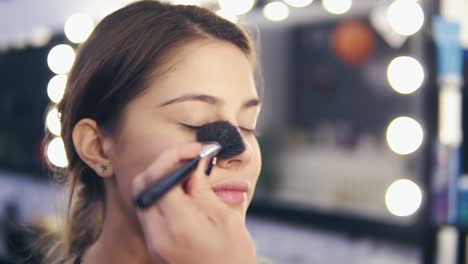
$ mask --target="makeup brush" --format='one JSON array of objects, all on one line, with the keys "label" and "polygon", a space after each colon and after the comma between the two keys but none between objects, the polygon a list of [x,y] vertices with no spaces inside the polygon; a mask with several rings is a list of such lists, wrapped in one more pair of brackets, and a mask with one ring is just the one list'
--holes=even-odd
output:
[{"label": "makeup brush", "polygon": [[207,157],[211,159],[205,172],[209,176],[213,167],[213,158],[217,157],[219,159],[228,159],[241,153],[246,149],[241,136],[236,127],[226,121],[218,121],[199,127],[197,130],[197,141],[210,146],[205,148],[200,154],[177,169],[168,176],[152,184],[137,195],[134,201],[135,205],[142,209],[148,208],[150,206],[177,184],[183,181],[198,165],[199,161],[203,158]]},{"label": "makeup brush", "polygon": [[[221,149],[221,145],[215,142],[207,144],[210,145],[201,152],[201,153],[191,160],[190,160],[170,174],[170,175],[160,180],[153,183],[148,187],[138,194],[134,200],[136,206],[142,209],[148,208],[152,204],[160,198],[177,184],[181,182],[195,169],[196,169],[200,160],[206,157],[214,157]],[[211,171],[211,168],[208,169]]]},{"label": "makeup brush", "polygon": [[218,142],[222,146],[222,150],[216,155],[217,159],[228,159],[235,156],[241,154],[245,149],[245,145],[241,136],[237,128],[233,125],[227,121],[215,121],[217,122],[210,123],[200,127],[197,130],[197,141],[202,142]]}]

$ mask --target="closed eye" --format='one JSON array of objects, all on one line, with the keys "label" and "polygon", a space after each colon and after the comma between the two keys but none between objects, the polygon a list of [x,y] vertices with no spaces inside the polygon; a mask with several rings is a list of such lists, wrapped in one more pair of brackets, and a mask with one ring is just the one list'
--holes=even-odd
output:
[{"label": "closed eye", "polygon": [[[200,126],[192,126],[187,124],[181,123],[180,124],[183,128],[192,132],[196,132],[202,127]],[[240,130],[241,130],[250,134],[250,133],[255,135],[256,131],[255,129],[251,129],[240,127],[239,126]]]},{"label": "closed eye", "polygon": [[250,134],[255,134],[256,132],[256,130],[254,129],[249,129],[240,127],[241,130],[246,132]]},{"label": "closed eye", "polygon": [[180,124],[184,129],[194,132],[198,131],[200,128],[200,126],[193,126],[181,123]]}]

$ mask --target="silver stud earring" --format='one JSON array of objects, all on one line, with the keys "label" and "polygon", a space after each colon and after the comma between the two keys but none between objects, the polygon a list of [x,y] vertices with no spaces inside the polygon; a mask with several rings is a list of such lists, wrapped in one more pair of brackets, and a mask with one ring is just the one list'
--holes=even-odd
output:
[{"label": "silver stud earring", "polygon": [[212,165],[216,165],[217,163],[217,157],[214,157],[212,160]]},{"label": "silver stud earring", "polygon": [[100,165],[100,171],[102,174],[106,174],[108,170],[108,166],[106,165]]}]

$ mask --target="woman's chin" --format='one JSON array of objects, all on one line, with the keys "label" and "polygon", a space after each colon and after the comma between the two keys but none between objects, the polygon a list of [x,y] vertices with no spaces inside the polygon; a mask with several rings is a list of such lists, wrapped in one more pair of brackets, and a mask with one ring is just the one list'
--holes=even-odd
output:
[{"label": "woman's chin", "polygon": [[248,201],[247,196],[244,192],[242,195],[244,197],[240,197],[236,194],[233,195],[224,193],[222,194],[217,192],[216,194],[220,200],[230,208],[235,211],[239,213],[244,219],[245,217],[248,205]]}]

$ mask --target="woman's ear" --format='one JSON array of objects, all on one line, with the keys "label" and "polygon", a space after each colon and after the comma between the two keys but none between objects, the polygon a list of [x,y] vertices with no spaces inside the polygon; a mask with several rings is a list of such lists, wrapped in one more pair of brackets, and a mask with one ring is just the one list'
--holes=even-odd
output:
[{"label": "woman's ear", "polygon": [[85,118],[79,121],[74,127],[72,134],[72,138],[74,146],[80,158],[92,169],[99,175],[102,177],[110,177],[114,174],[107,151],[109,149],[104,147],[104,142],[105,140],[96,123],[93,119]]}]

